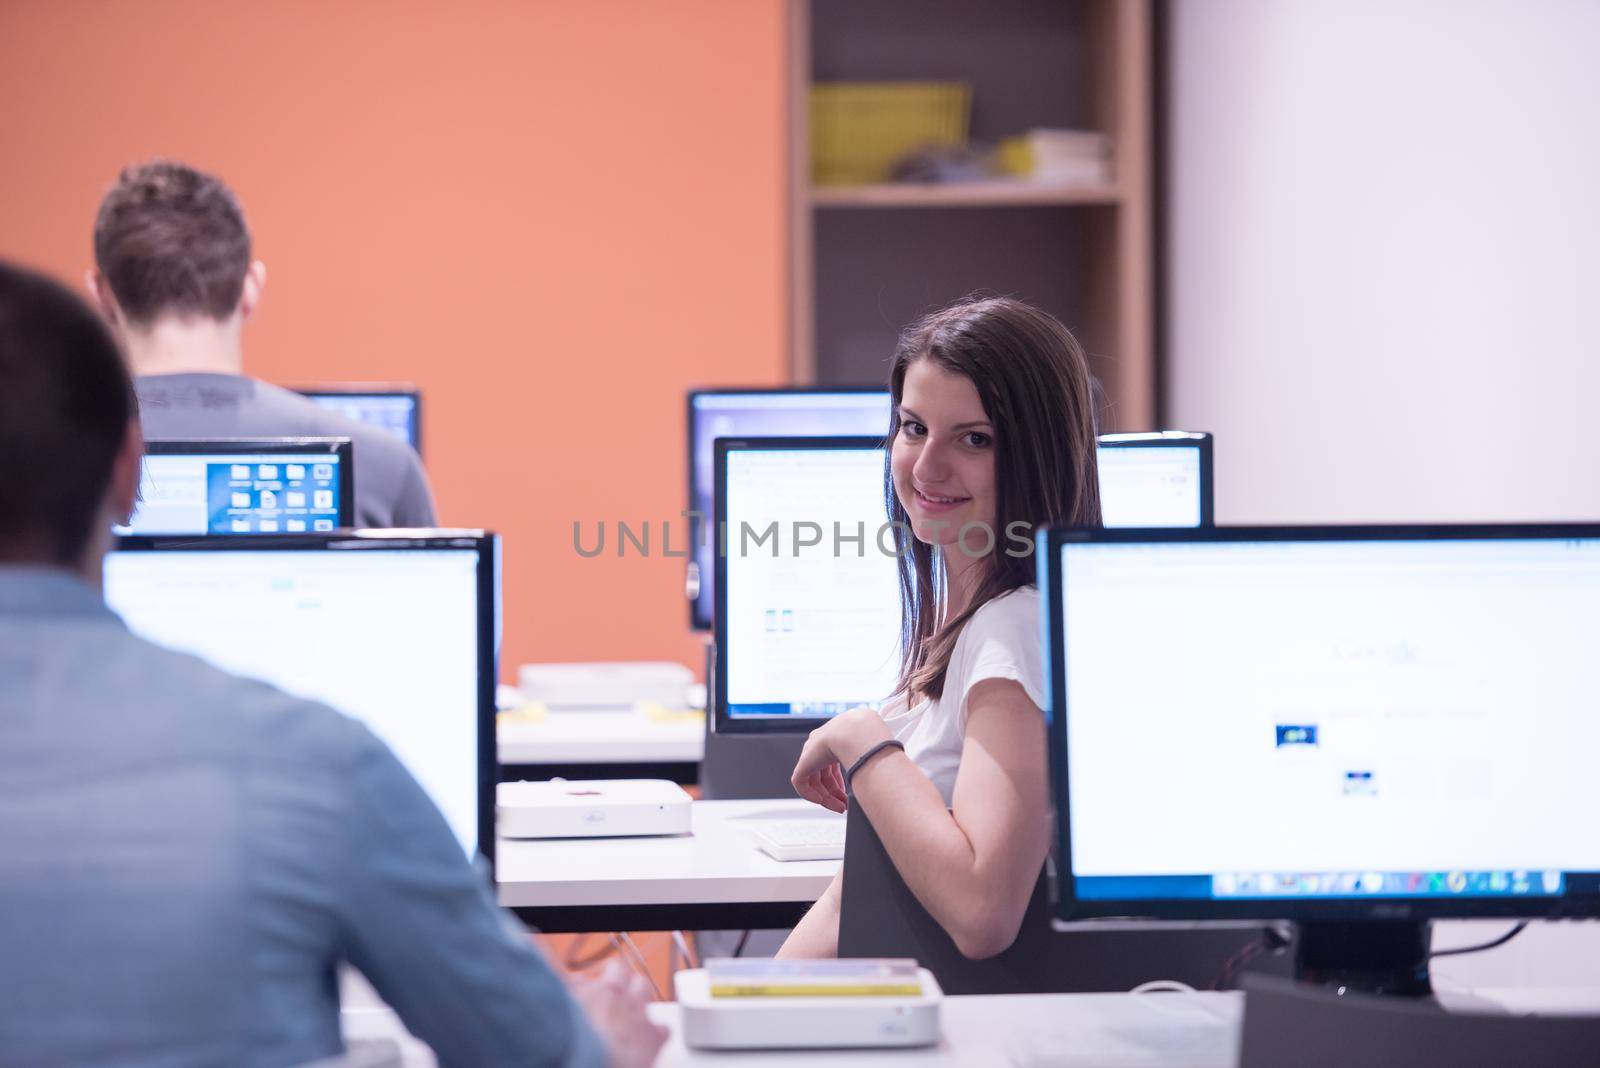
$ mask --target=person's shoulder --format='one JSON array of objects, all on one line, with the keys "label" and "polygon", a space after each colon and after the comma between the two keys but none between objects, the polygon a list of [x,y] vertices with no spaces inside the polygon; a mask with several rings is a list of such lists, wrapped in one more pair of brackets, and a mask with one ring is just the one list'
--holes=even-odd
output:
[{"label": "person's shoulder", "polygon": [[124,680],[127,686],[139,686],[141,703],[148,705],[152,728],[158,722],[219,753],[232,751],[252,762],[285,763],[300,766],[347,767],[362,757],[374,738],[366,726],[324,704],[292,695],[266,682],[227,672],[196,656],[170,649],[131,635],[130,655],[119,658],[123,669],[138,677]]},{"label": "person's shoulder", "polygon": [[969,628],[979,631],[998,631],[1007,632],[1021,629],[1031,633],[1036,632],[1039,626],[1040,600],[1039,591],[1035,585],[1030,584],[1015,588],[991,599],[976,610],[969,622]]},{"label": "person's shoulder", "polygon": [[998,649],[1010,649],[1019,654],[1038,647],[1039,639],[1039,596],[1036,586],[1026,585],[995,596],[976,609],[963,628],[955,651],[957,662],[962,664],[993,654]]},{"label": "person's shoulder", "polygon": [[[1041,650],[1038,591],[1034,585],[1025,585],[994,597],[976,610],[961,635],[951,662],[950,677],[963,695],[975,683],[989,679],[1008,679],[1018,682],[1033,703],[1042,707]],[[963,697],[962,718],[966,714]]]}]

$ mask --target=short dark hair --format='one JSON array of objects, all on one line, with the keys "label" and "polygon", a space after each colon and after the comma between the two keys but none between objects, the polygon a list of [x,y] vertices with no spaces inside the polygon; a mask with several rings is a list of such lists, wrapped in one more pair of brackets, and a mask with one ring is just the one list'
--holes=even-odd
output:
[{"label": "short dark hair", "polygon": [[226,319],[238,304],[251,259],[251,237],[237,198],[221,180],[177,161],[157,160],[125,168],[100,204],[94,231],[95,261],[127,319],[145,325],[167,314]]},{"label": "short dark hair", "polygon": [[79,297],[44,277],[0,260],[0,560],[74,565],[82,558],[110,480],[113,465],[136,410],[130,377],[116,343],[101,319]]}]

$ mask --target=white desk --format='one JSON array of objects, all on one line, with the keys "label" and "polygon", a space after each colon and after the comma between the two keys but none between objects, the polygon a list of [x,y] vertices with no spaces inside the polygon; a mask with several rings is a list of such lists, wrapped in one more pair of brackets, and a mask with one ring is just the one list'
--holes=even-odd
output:
[{"label": "white desk", "polygon": [[[656,1068],[711,1065],[721,1068],[764,1068],[775,1065],[825,1065],[829,1068],[878,1068],[885,1065],[947,1066],[965,1068],[1012,1065],[1008,1042],[1023,1040],[1024,1034],[1067,1034],[1069,1039],[1051,1046],[1076,1055],[1064,1065],[1170,1065],[1188,1068],[1232,1068],[1236,1061],[1243,1002],[1242,993],[1130,995],[1126,994],[982,995],[948,997],[941,1007],[941,1040],[937,1046],[903,1050],[709,1051],[693,1051],[682,1043],[679,1005],[660,1002],[649,1007],[650,1018],[672,1030]],[[1143,1050],[1145,1059],[1130,1059],[1130,1053]]]},{"label": "white desk", "polygon": [[[941,1008],[941,1040],[937,1046],[901,1050],[693,1051],[682,1043],[679,1005],[657,1002],[647,1008],[651,1019],[672,1031],[655,1068],[713,1065],[717,1068],[765,1068],[776,1065],[825,1065],[829,1068],[877,1068],[884,1065],[977,1066],[1011,1064],[1007,1036],[1066,1029],[1079,1059],[1069,1063],[1088,1065],[1158,1064],[1196,1068],[1231,1068],[1235,1061],[1243,1001],[1238,993],[1204,993],[1189,995],[1076,994],[971,996],[947,997]],[[345,1035],[351,1038],[392,1038],[400,1044],[405,1068],[434,1068],[432,1052],[405,1032],[397,1017],[382,1005],[347,1008],[343,1014]],[[1225,1032],[1213,1036],[1210,1046],[1223,1045],[1224,1057],[1206,1057],[1205,1040],[1194,1041],[1196,1027]],[[1129,1060],[1128,1051],[1155,1047],[1148,1060]]]},{"label": "white desk", "polygon": [[[1087,1065],[1234,1065],[1237,1052],[1220,1061],[1206,1056],[1204,1040],[1194,1042],[1194,1031],[1213,1019],[1230,1029],[1230,1050],[1236,1050],[1244,1000],[1239,993],[1201,993],[1192,995],[1073,994],[969,996],[947,997],[941,1009],[941,1042],[934,1048],[882,1051],[781,1051],[763,1052],[693,1051],[682,1044],[679,1007],[674,1003],[654,1003],[647,1009],[651,1018],[672,1030],[656,1068],[708,1065],[718,1068],[765,1068],[776,1065],[824,1065],[828,1068],[875,1068],[882,1065],[978,1066],[1011,1064],[1008,1036],[1047,1031],[1069,1036],[1056,1048],[1079,1055],[1075,1063]],[[1471,993],[1498,1003],[1511,1013],[1600,1013],[1600,988],[1534,988],[1479,989]],[[347,1005],[342,1016],[347,1037],[373,1038],[390,1037],[400,1042],[406,1068],[434,1068],[431,1051],[405,1033],[396,1016],[372,996],[372,1001]],[[1152,1047],[1144,1060],[1129,1059],[1129,1045]]]},{"label": "white desk", "polygon": [[631,710],[601,711],[551,712],[538,721],[523,721],[507,716],[500,721],[497,733],[499,761],[504,765],[534,765],[553,766],[629,764],[659,765],[700,763],[704,750],[704,717],[675,717],[659,720]]},{"label": "white desk", "polygon": [[691,836],[544,840],[496,839],[496,870],[500,904],[515,909],[525,921],[545,931],[580,931],[773,928],[790,926],[820,896],[839,868],[839,861],[778,862],[761,853],[741,825],[760,818],[841,818],[800,799],[753,801],[694,801]]}]

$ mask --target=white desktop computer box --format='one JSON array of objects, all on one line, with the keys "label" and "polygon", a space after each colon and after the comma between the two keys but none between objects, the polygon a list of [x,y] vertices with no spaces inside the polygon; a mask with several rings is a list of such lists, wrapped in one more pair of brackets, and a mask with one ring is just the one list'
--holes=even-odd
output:
[{"label": "white desktop computer box", "polygon": [[525,701],[542,703],[551,712],[571,710],[630,710],[639,705],[655,705],[668,710],[685,708],[694,674],[684,665],[668,662],[600,662],[596,663],[524,664],[518,671],[518,690]]},{"label": "white desktop computer box", "polygon": [[499,835],[509,838],[559,838],[687,835],[691,830],[691,797],[678,785],[666,780],[613,780],[571,781],[560,780],[500,783],[497,789],[497,822]]}]

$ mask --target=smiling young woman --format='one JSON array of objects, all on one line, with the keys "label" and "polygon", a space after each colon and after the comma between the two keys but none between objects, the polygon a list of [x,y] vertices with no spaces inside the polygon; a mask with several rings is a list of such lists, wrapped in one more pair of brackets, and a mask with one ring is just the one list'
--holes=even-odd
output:
[{"label": "smiling young woman", "polygon": [[[880,708],[854,708],[811,734],[793,774],[799,794],[839,812],[853,799],[869,817],[902,878],[963,953],[976,959],[1001,953],[1013,942],[1049,846],[1041,649],[1030,535],[1038,525],[1100,525],[1090,378],[1082,349],[1065,327],[1047,313],[1012,299],[993,298],[960,302],[911,325],[900,339],[889,380],[893,405],[885,494],[900,553],[902,666],[895,694]],[[837,950],[841,874],[786,941],[779,956],[832,956]]]}]

